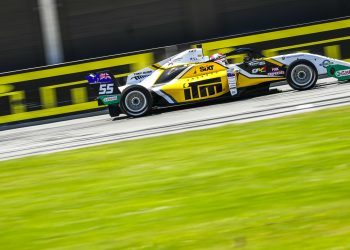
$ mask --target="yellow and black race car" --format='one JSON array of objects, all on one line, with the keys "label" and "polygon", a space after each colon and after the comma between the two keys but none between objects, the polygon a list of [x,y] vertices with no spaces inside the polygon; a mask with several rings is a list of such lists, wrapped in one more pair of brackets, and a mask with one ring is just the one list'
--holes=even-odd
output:
[{"label": "yellow and black race car", "polygon": [[[202,49],[195,49],[187,50],[172,57],[129,75],[125,86],[119,86],[113,75],[108,72],[92,73],[87,77],[89,83],[98,90],[98,101],[100,105],[108,105],[110,116],[115,117],[122,113],[132,117],[140,117],[150,112],[153,108],[192,103],[227,97],[234,98],[243,94],[248,90],[256,90],[267,93],[271,83],[286,80],[291,87],[296,90],[308,90],[315,86],[319,75],[326,74],[328,66],[333,63],[344,64],[348,63],[322,56],[306,53],[296,53],[268,58],[247,48],[239,48],[228,54],[216,54],[209,57],[203,55]],[[246,54],[244,62],[237,64],[229,64],[225,58],[234,54]]]}]

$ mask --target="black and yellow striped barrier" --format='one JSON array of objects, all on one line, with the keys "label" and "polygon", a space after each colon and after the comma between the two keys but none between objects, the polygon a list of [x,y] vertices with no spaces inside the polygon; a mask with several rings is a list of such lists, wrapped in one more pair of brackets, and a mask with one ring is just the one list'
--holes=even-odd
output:
[{"label": "black and yellow striped barrier", "polygon": [[[16,72],[0,74],[0,124],[29,120],[97,109],[97,104],[89,91],[85,77],[90,71],[109,70],[118,77],[124,77],[130,73],[150,65],[155,62],[155,54],[158,59],[160,54],[165,52],[153,51],[108,57],[34,69],[23,70]],[[206,56],[218,52],[224,53],[238,47],[250,47],[263,52],[267,56],[271,56],[299,51],[315,53],[345,60],[350,60],[350,18],[299,26],[285,29],[273,30],[246,35],[234,36],[227,38],[204,42],[201,45]],[[231,58],[232,63],[242,61],[244,55],[236,55]]]},{"label": "black and yellow striped barrier", "polygon": [[35,69],[26,70],[14,73],[9,73],[0,75],[0,124],[26,120],[90,110],[98,108],[97,104],[89,90],[85,77],[89,72],[107,69],[119,77],[123,77],[130,73],[153,63],[153,52],[125,56],[86,61]]}]

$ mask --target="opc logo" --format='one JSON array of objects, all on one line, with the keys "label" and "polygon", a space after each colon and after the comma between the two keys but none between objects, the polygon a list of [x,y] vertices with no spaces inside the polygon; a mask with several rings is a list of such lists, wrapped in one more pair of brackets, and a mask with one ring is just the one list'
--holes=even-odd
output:
[{"label": "opc logo", "polygon": [[266,67],[262,67],[258,68],[254,68],[252,71],[253,74],[266,73]]}]

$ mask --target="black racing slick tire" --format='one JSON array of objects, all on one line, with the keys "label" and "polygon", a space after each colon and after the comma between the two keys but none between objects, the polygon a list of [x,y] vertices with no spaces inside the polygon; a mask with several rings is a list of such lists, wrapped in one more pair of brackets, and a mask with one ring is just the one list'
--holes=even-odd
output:
[{"label": "black racing slick tire", "polygon": [[122,94],[121,99],[120,105],[125,114],[130,117],[139,117],[143,116],[147,114],[151,111],[153,103],[152,95],[151,94],[147,89],[141,86],[137,85],[132,85],[134,86],[130,86],[124,90]]},{"label": "black racing slick tire", "polygon": [[114,117],[118,117],[120,114],[120,109],[118,105],[108,105],[109,114],[112,118]]},{"label": "black racing slick tire", "polygon": [[303,91],[304,90],[308,90],[314,88],[317,82],[318,78],[318,74],[317,70],[314,65],[310,62],[306,60],[299,60],[293,63],[288,67],[286,76],[288,84],[295,90]]}]

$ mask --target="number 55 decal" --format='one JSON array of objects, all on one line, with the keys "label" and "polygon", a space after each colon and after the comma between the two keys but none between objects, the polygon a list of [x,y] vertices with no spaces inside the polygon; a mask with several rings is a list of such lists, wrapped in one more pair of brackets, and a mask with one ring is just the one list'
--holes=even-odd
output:
[{"label": "number 55 decal", "polygon": [[112,94],[113,94],[114,90],[114,84],[112,83],[110,84],[100,84],[99,93],[99,95]]}]

